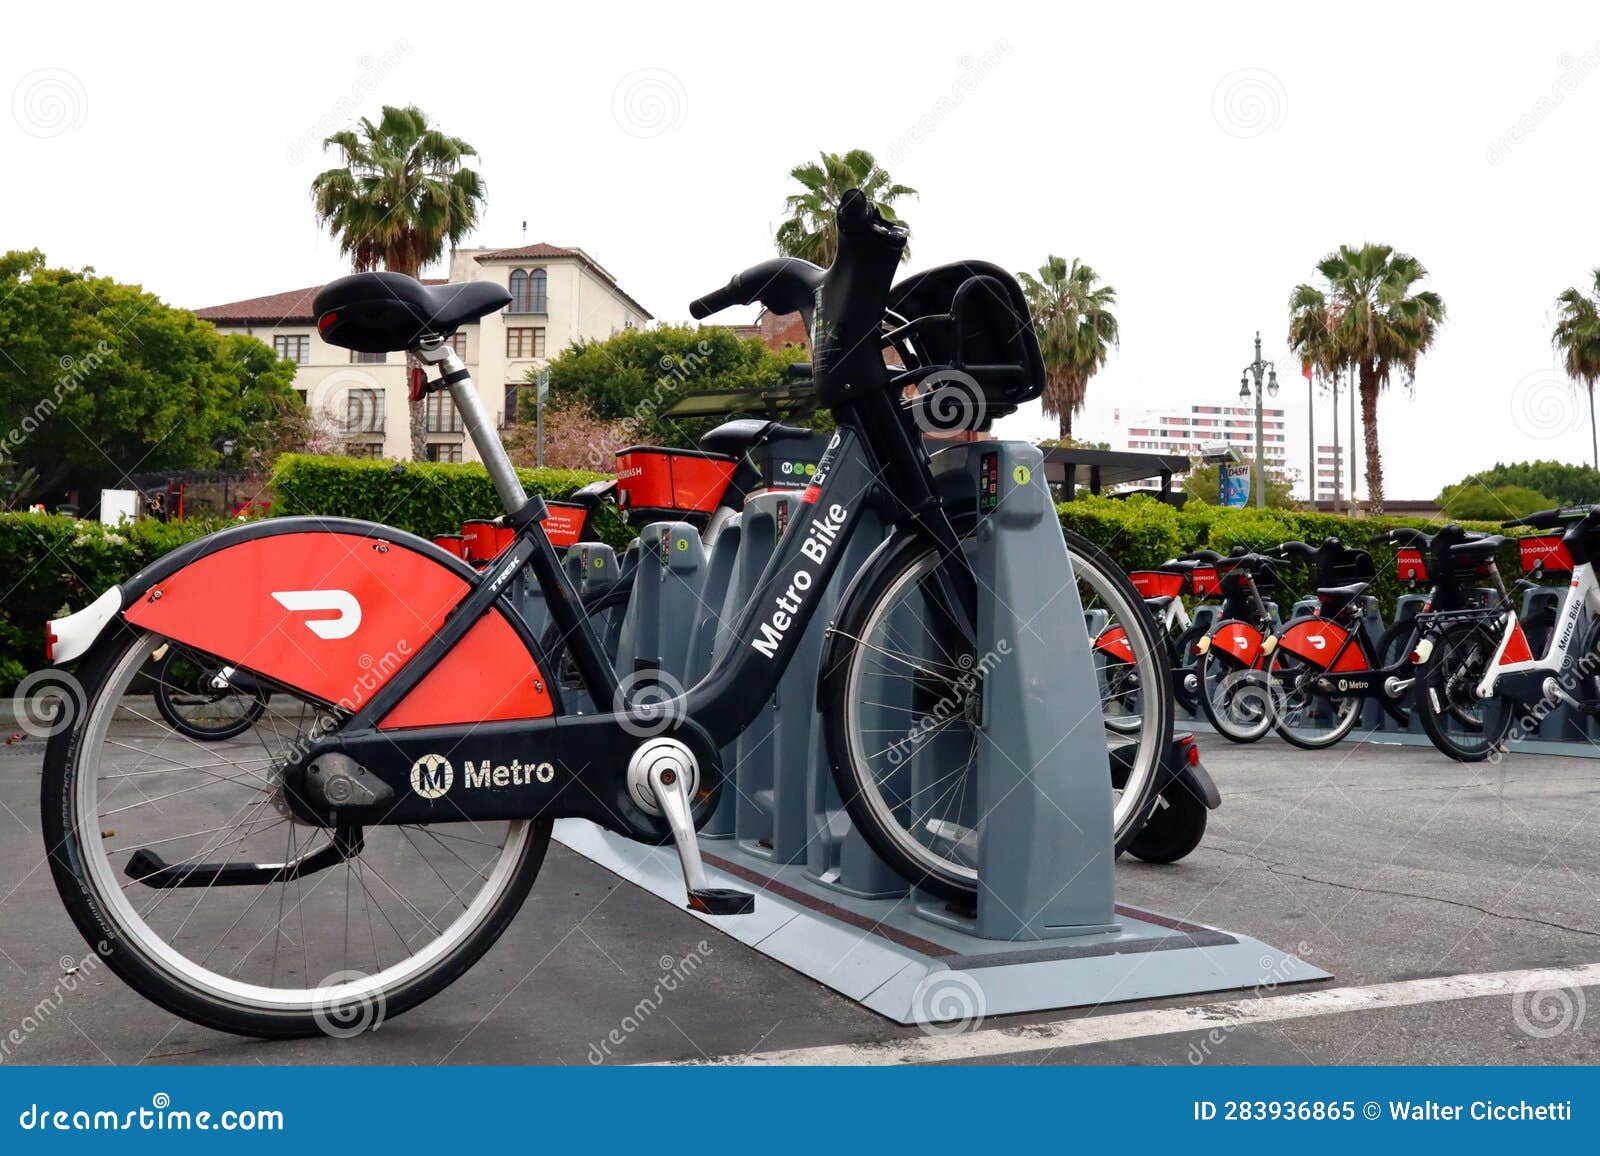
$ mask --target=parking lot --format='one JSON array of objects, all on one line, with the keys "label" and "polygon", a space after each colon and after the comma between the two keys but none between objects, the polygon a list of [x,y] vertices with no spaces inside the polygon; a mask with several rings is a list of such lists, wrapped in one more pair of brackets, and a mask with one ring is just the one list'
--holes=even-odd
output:
[{"label": "parking lot", "polygon": [[[26,740],[0,749],[0,1036],[19,1027],[7,1063],[406,1064],[570,1064],[690,1061],[781,1052],[796,1060],[906,1058],[882,1045],[913,1040],[912,1058],[936,1060],[961,1054],[950,1039],[892,1025],[556,845],[521,916],[479,965],[441,995],[361,1038],[262,1043],[199,1029],[147,1003],[101,966],[79,970],[80,984],[47,1016],[36,1010],[86,947],[61,908],[42,858],[37,813],[42,744]],[[1205,735],[1204,756],[1225,797],[1201,849],[1178,866],[1119,865],[1118,900],[1260,938],[1333,973],[1333,980],[1292,989],[1345,991],[1408,981],[1588,964],[1600,960],[1600,850],[1592,826],[1600,816],[1600,761],[1526,754],[1472,768],[1450,763],[1430,750],[1355,744],[1312,754],[1270,740],[1245,748]],[[1448,985],[1410,984],[1404,1005],[1338,1012],[1321,1003],[1256,1022],[1233,1011],[1132,1021],[1129,1012],[1229,1003],[1279,1007],[1287,988],[991,1019],[977,1027],[986,1061],[1027,1063],[1292,1064],[1594,1063],[1600,1010],[1586,1014],[1583,982],[1547,993],[1447,998]],[[699,965],[675,990],[639,1013],[664,972],[692,953]],[[1035,1025],[1101,1018],[1057,1044]]]}]

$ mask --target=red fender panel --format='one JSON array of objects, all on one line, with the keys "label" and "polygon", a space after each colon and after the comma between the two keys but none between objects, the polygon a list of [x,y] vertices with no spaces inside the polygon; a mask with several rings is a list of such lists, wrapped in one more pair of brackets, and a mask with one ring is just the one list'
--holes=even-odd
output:
[{"label": "red fender panel", "polygon": [[[205,555],[160,581],[123,613],[129,623],[209,652],[318,698],[355,710],[419,652],[469,590],[468,582],[432,557],[376,538],[339,532],[307,531],[249,539]],[[384,728],[546,717],[554,713],[548,691],[532,655],[500,611],[493,608],[382,722]]]},{"label": "red fender panel", "polygon": [[1230,621],[1222,624],[1210,637],[1210,650],[1226,653],[1245,665],[1254,666],[1259,658],[1263,635],[1254,627],[1242,621]]},{"label": "red fender panel", "polygon": [[1349,634],[1338,624],[1322,618],[1312,617],[1292,623],[1279,637],[1279,646],[1288,652],[1324,668],[1340,672],[1353,672],[1367,669],[1365,659],[1359,646],[1352,645],[1343,652],[1332,666],[1328,665]]},{"label": "red fender panel", "polygon": [[1114,626],[1101,632],[1096,638],[1094,644],[1095,648],[1122,662],[1134,662],[1134,654],[1131,646],[1128,642],[1125,629],[1120,626]]}]

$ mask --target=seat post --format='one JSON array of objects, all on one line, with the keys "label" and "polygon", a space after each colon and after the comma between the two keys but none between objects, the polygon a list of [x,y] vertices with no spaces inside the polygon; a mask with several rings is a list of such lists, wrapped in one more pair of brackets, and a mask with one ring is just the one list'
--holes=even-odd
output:
[{"label": "seat post", "polygon": [[455,351],[442,339],[434,339],[418,347],[414,352],[421,361],[442,368],[442,380],[448,387],[467,433],[480,455],[499,498],[508,514],[516,513],[526,505],[527,497],[514,467],[495,428],[483,406],[469,372]]}]

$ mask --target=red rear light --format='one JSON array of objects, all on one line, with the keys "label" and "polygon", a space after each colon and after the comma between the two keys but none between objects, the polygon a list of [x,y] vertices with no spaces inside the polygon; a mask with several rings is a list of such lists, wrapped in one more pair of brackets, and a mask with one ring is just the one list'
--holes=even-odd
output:
[{"label": "red rear light", "polygon": [[54,662],[54,648],[58,640],[53,628],[53,622],[47,621],[45,628],[45,655],[47,663]]},{"label": "red rear light", "polygon": [[1183,757],[1188,766],[1198,766],[1200,762],[1200,752],[1196,741],[1193,735],[1186,734],[1178,737],[1178,742],[1183,748]]},{"label": "red rear light", "polygon": [[328,328],[336,321],[338,316],[336,312],[329,312],[321,317],[317,323],[317,327],[319,334],[325,333]]}]

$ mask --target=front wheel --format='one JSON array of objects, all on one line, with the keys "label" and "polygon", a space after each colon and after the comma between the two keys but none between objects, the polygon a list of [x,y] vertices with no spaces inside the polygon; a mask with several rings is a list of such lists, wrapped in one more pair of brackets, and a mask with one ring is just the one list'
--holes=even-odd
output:
[{"label": "front wheel", "polygon": [[1487,699],[1479,698],[1476,691],[1498,647],[1501,619],[1467,619],[1442,624],[1432,635],[1431,653],[1419,670],[1414,695],[1414,711],[1430,739],[1439,751],[1460,762],[1481,762],[1502,747],[1514,721],[1515,701],[1498,693]]},{"label": "front wheel", "polygon": [[165,720],[153,701],[152,682],[169,641],[116,621],[80,670],[81,709],[59,723],[46,748],[41,797],[43,832],[54,882],[76,926],[114,972],[142,995],[177,1015],[214,1029],[261,1037],[356,1034],[421,1002],[453,982],[495,942],[525,898],[544,857],[551,824],[526,821],[424,824],[330,829],[300,820],[285,804],[283,766],[292,753],[337,722],[328,706],[279,691],[249,733],[202,744]]}]

